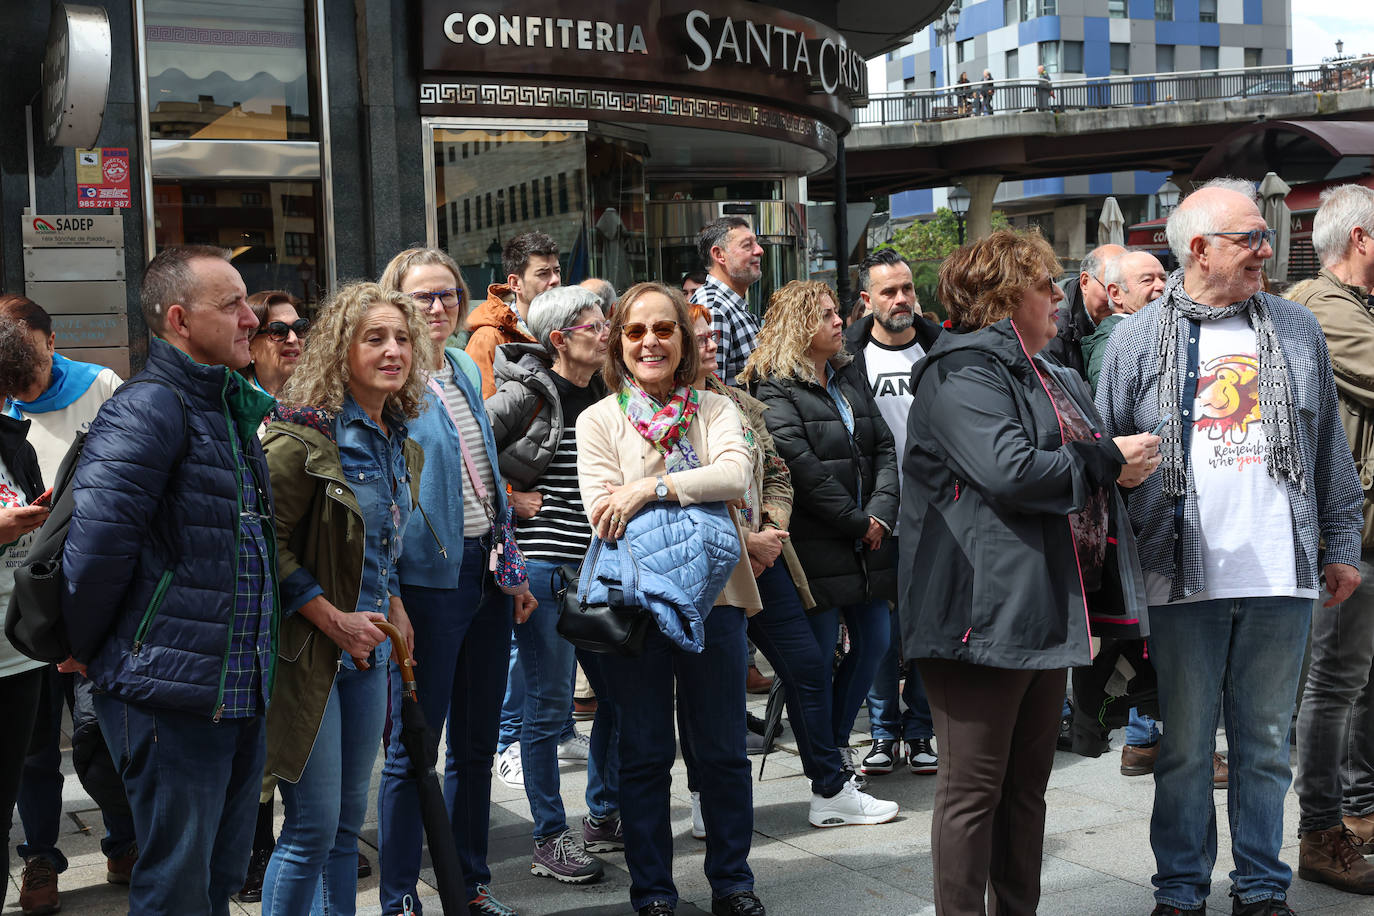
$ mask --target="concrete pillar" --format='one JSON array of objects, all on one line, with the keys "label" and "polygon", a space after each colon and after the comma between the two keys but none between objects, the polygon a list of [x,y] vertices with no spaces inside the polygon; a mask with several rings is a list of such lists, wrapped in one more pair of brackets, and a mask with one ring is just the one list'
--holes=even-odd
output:
[{"label": "concrete pillar", "polygon": [[964,187],[968,190],[971,197],[966,218],[966,240],[971,242],[988,236],[992,232],[991,217],[995,193],[1000,183],[1001,175],[971,175],[963,180]]},{"label": "concrete pillar", "polygon": [[1087,220],[1087,208],[1085,203],[1054,208],[1053,214],[1053,235],[1055,252],[1062,259],[1079,260],[1086,255],[1088,249],[1086,232]]}]

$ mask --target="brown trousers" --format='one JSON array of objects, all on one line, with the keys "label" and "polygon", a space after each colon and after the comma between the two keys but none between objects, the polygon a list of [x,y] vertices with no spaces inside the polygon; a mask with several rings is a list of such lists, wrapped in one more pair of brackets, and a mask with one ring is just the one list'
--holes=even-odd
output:
[{"label": "brown trousers", "polygon": [[1007,670],[941,659],[918,659],[917,664],[928,695],[940,757],[932,829],[935,905],[938,916],[1034,916],[1038,905],[1046,805],[1045,793],[1054,758],[1066,683],[1066,670]]}]

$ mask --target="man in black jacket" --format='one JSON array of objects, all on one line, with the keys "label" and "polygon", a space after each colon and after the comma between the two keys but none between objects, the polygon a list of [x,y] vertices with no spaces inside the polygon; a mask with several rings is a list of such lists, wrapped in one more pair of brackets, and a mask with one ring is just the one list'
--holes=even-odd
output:
[{"label": "man in black jacket", "polygon": [[1071,279],[1061,284],[1065,293],[1065,301],[1060,307],[1057,318],[1058,334],[1042,351],[1040,355],[1050,357],[1060,364],[1075,371],[1086,379],[1086,368],[1081,349],[1081,340],[1092,334],[1099,323],[1115,310],[1108,295],[1103,275],[1106,262],[1126,253],[1125,247],[1108,244],[1094,249],[1082,260],[1076,281]]},{"label": "man in black jacket", "polygon": [[[902,455],[912,394],[910,384],[911,370],[938,338],[941,327],[922,316],[910,266],[891,248],[874,251],[859,266],[859,300],[868,312],[845,331],[846,347],[853,353],[858,374],[866,378],[884,420],[893,433],[897,454]],[[880,662],[867,698],[873,746],[859,768],[866,775],[888,774],[905,759],[913,773],[934,774],[938,767],[930,709],[918,672],[907,665],[905,688],[898,697],[898,682],[901,676],[899,617],[892,615],[893,634],[888,650]],[[904,699],[907,708],[904,714],[900,707]]]}]

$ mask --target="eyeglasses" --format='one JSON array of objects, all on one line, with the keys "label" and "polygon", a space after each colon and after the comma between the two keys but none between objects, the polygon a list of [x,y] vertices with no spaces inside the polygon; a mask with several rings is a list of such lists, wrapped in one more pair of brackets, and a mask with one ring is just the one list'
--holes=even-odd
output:
[{"label": "eyeglasses", "polygon": [[718,344],[722,338],[722,331],[713,329],[702,334],[697,335],[696,339],[699,347],[703,347],[712,342]]},{"label": "eyeglasses", "polygon": [[289,324],[281,321],[271,321],[261,327],[255,332],[255,336],[268,335],[273,342],[285,342],[290,334],[294,332],[298,338],[304,339],[310,327],[310,320],[302,317]]},{"label": "eyeglasses", "polygon": [[420,290],[410,293],[411,297],[424,308],[432,307],[435,302],[440,303],[447,310],[457,309],[462,303],[464,299],[463,291],[459,288],[448,288],[440,290]]},{"label": "eyeglasses", "polygon": [[609,322],[605,320],[599,320],[594,322],[561,328],[559,330],[564,333],[568,333],[583,329],[591,329],[595,335],[600,336],[609,326]]},{"label": "eyeglasses", "polygon": [[622,329],[623,337],[632,342],[637,342],[643,339],[650,330],[658,340],[667,340],[672,338],[677,331],[678,323],[674,320],[665,319],[654,322],[651,326],[638,322],[624,325]]},{"label": "eyeglasses", "polygon": [[1276,230],[1267,228],[1244,231],[1212,232],[1204,234],[1212,236],[1226,236],[1244,238],[1250,251],[1259,252],[1266,242],[1272,247],[1276,237]]}]

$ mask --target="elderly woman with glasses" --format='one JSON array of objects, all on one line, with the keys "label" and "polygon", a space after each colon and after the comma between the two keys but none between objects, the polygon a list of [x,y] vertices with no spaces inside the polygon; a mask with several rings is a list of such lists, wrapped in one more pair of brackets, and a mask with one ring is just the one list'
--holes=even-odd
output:
[{"label": "elderly woman with glasses", "polygon": [[551,577],[561,564],[579,565],[593,537],[578,487],[576,423],[582,413],[608,393],[599,373],[607,348],[608,327],[600,297],[587,288],[572,286],[552,288],[533,298],[526,321],[537,342],[499,345],[493,363],[498,390],[485,402],[499,450],[500,471],[514,489],[510,500],[524,506],[518,522],[521,547],[526,555],[531,588],[539,604],[528,620],[514,628],[525,688],[519,740],[524,784],[534,822],[533,873],[567,883],[590,883],[602,877],[603,864],[586,853],[617,851],[624,848],[616,787],[618,766],[613,748],[614,704],[602,698],[593,727],[586,798],[589,811],[578,832],[569,829],[560,791],[558,746],[572,701],[574,667],[578,653],[599,697],[605,697],[598,660],[590,653],[579,653],[555,631],[558,614]]},{"label": "elderly woman with glasses", "polygon": [[[704,619],[704,649],[690,653],[650,624],[640,656],[604,655],[602,669],[621,718],[621,806],[632,904],[642,916],[667,916],[675,911],[678,895],[673,880],[669,803],[670,773],[675,757],[673,728],[675,695],[698,766],[702,812],[707,830],[705,865],[716,916],[764,916],[748,861],[753,822],[750,771],[745,751],[746,616],[762,607],[747,557],[741,556],[731,570],[718,570],[730,578]],[[657,283],[642,283],[626,291],[612,320],[603,374],[611,395],[584,411],[577,422],[579,488],[593,528],[602,539],[625,538],[630,519],[652,502],[691,504],[743,500],[753,475],[753,463],[738,411],[728,397],[695,388],[700,360],[687,303],[681,292]]]},{"label": "elderly woman with glasses", "polygon": [[250,344],[251,362],[245,373],[258,388],[275,397],[294,371],[302,355],[305,337],[311,322],[299,314],[300,300],[285,291],[269,290],[256,293],[249,297],[247,302],[260,322]]},{"label": "elderly woman with glasses", "polygon": [[[421,311],[428,333],[425,408],[411,425],[411,435],[425,450],[418,509],[404,535],[404,548],[398,564],[401,593],[415,630],[418,658],[414,673],[425,718],[434,727],[447,720],[448,736],[444,783],[448,811],[473,914],[506,914],[512,911],[492,895],[487,861],[491,772],[506,678],[513,621],[523,620],[533,602],[527,593],[512,599],[498,588],[487,563],[496,535],[493,522],[504,515],[506,504],[491,428],[481,397],[479,372],[466,353],[443,345],[462,318],[467,289],[456,262],[439,249],[414,248],[393,257],[379,283],[406,296]],[[403,913],[407,896],[414,901],[413,913],[422,912],[416,886],[421,865],[421,820],[412,764],[400,740],[400,727],[392,728],[379,790],[380,895],[383,914]],[[400,722],[401,672],[392,664],[391,722]]]}]

